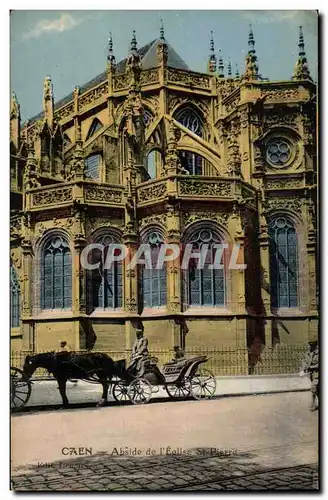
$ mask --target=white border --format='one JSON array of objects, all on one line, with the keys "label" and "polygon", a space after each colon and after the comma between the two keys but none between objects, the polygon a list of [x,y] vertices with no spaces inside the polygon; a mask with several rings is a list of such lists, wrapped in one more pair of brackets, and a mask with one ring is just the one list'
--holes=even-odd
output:
[{"label": "white border", "polygon": [[[8,430],[9,396],[8,366],[5,361],[7,352],[9,362],[9,245],[6,240],[9,236],[9,161],[7,153],[9,146],[9,55],[9,19],[8,10],[28,10],[110,10],[108,0],[97,0],[92,3],[92,9],[89,8],[90,2],[60,0],[47,2],[46,6],[39,0],[30,1],[27,6],[26,0],[13,0],[9,3],[5,0],[0,5],[1,60],[2,64],[1,91],[2,107],[1,134],[0,134],[3,156],[1,178],[2,192],[0,198],[0,219],[2,240],[1,255],[0,297],[1,309],[1,333],[2,337],[1,348],[2,359],[0,365],[0,372],[1,388],[7,387],[2,393],[1,432],[1,473],[0,491],[1,499],[12,497],[13,493],[8,491],[9,483],[9,435]],[[229,4],[221,5],[213,0],[204,0],[200,3],[190,0],[158,0],[154,9],[154,2],[147,0],[140,0],[137,4],[131,1],[119,4],[120,10],[147,10],[196,10],[200,7],[204,10],[218,10],[218,7],[233,10],[237,9],[246,10],[263,10],[263,2],[259,0],[249,0],[246,5],[242,2],[237,0],[230,0]],[[313,6],[304,0],[292,0],[288,2],[281,0],[264,4],[267,10],[271,9],[280,10],[290,9],[294,10],[318,9],[324,15],[326,3],[322,0]],[[328,232],[328,217],[325,193],[322,187],[321,228],[321,252],[324,256],[325,236]],[[328,311],[328,295],[323,294],[323,289],[328,289],[327,284],[328,278],[327,267],[321,270],[322,279],[321,288],[321,311]],[[324,165],[325,141],[321,132],[322,143],[321,172],[321,185],[324,185],[324,170],[328,166]],[[321,53],[321,62],[324,66],[328,52],[327,37],[322,40]],[[327,102],[322,98],[321,118],[328,115]],[[326,470],[322,470],[322,482],[327,476],[327,460],[323,462]],[[326,322],[322,321],[321,332],[324,337]],[[49,497],[38,493],[38,495],[28,495],[32,498]],[[322,443],[322,452],[325,448],[327,432],[325,432],[325,443]],[[328,342],[323,342],[325,355]],[[325,82],[323,69],[320,80]],[[89,496],[81,494],[80,496],[87,499]],[[324,93],[325,87],[319,90]],[[68,495],[64,494],[63,499]],[[323,28],[321,35],[323,37]]]}]

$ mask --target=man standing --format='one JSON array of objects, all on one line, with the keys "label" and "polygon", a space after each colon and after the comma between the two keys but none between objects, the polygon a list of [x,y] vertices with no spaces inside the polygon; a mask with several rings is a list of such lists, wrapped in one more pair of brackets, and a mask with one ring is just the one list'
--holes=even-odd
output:
[{"label": "man standing", "polygon": [[309,343],[309,351],[306,360],[304,370],[305,373],[308,373],[311,381],[312,404],[309,411],[314,411],[318,409],[319,401],[319,355],[318,342],[314,341]]},{"label": "man standing", "polygon": [[143,329],[139,328],[136,331],[136,339],[132,347],[131,360],[127,368],[128,371],[137,372],[141,369],[143,361],[149,357],[148,344],[148,340],[143,337]]}]

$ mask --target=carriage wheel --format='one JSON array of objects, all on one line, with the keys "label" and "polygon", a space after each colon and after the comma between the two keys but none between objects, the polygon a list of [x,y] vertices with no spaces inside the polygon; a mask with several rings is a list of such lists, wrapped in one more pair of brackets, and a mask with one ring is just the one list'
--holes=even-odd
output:
[{"label": "carriage wheel", "polygon": [[31,383],[27,376],[23,372],[23,371],[15,367],[11,367],[10,372],[10,384],[11,406],[11,410],[16,410],[24,407],[27,403],[30,397],[31,393]]},{"label": "carriage wheel", "polygon": [[133,404],[143,404],[148,403],[152,395],[152,387],[150,383],[146,379],[140,378],[141,379],[136,379],[129,384],[127,393],[129,397]]},{"label": "carriage wheel", "polygon": [[198,369],[196,373],[192,376],[191,381],[191,395],[196,399],[206,398],[207,399],[211,398],[214,394],[216,389],[216,380],[212,372],[206,369]]},{"label": "carriage wheel", "polygon": [[190,395],[191,389],[190,382],[184,380],[182,382],[175,384],[166,385],[166,390],[170,398],[175,399],[179,399],[188,397]]},{"label": "carriage wheel", "polygon": [[130,400],[128,393],[128,385],[122,381],[117,381],[119,382],[115,382],[112,388],[112,394],[116,402],[125,402]]}]

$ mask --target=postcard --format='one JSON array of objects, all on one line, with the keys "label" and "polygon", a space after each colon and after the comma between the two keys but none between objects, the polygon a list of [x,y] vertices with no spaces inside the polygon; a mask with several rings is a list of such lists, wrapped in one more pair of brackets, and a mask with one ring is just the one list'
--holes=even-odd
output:
[{"label": "postcard", "polygon": [[11,13],[10,200],[10,323],[11,489],[18,492],[107,491],[114,492],[311,491],[320,489],[318,461],[319,373],[319,277],[318,236],[319,205],[317,149],[318,11],[205,11],[82,11],[16,10]]}]

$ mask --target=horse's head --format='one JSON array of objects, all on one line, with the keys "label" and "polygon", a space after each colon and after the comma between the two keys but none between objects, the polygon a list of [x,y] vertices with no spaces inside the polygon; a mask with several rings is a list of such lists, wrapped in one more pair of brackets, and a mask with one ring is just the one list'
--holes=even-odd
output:
[{"label": "horse's head", "polygon": [[29,379],[33,374],[37,368],[45,368],[50,372],[52,367],[54,356],[54,352],[45,353],[33,355],[27,355],[24,362],[23,371]]}]

